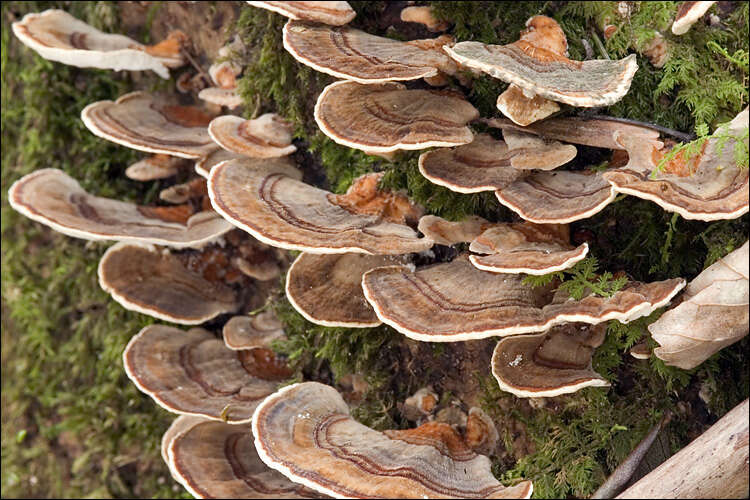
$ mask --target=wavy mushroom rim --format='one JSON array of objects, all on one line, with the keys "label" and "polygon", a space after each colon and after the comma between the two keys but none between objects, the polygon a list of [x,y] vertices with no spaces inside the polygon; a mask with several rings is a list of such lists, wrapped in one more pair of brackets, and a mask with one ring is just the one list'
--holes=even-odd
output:
[{"label": "wavy mushroom rim", "polygon": [[497,187],[493,185],[489,185],[472,187],[467,187],[461,186],[451,183],[444,179],[428,174],[424,166],[424,158],[426,153],[424,153],[419,156],[418,163],[418,167],[420,174],[432,183],[446,188],[454,192],[465,194],[471,194],[490,191],[498,191]]},{"label": "wavy mushroom rim", "polygon": [[341,18],[347,19],[340,24],[330,24],[323,21],[300,17],[288,10],[283,8],[281,5],[276,5],[272,2],[254,1],[245,2],[254,7],[268,10],[293,20],[316,22],[333,26],[342,26],[347,24],[353,20],[356,16],[356,12],[349,6],[348,2],[342,2],[347,4],[347,5],[351,11]]},{"label": "wavy mushroom rim", "polygon": [[598,213],[614,200],[617,194],[614,186],[610,184],[610,195],[604,200],[587,211],[569,217],[559,218],[537,218],[529,216],[525,213],[524,209],[520,207],[503,197],[502,190],[495,190],[496,197],[501,204],[510,209],[527,221],[539,224],[546,224],[569,223],[588,218]]},{"label": "wavy mushroom rim", "polygon": [[[249,157],[261,159],[282,157],[290,155],[297,151],[297,147],[292,144],[285,146],[275,146],[271,145],[265,146],[260,146],[260,149],[276,150],[269,154],[261,155],[254,154],[252,155],[247,152],[241,152],[236,149],[228,142],[224,136],[220,135],[220,127],[226,122],[238,127],[242,123],[251,121],[235,115],[221,115],[213,119],[209,124],[207,128],[209,136],[216,144],[227,152],[245,157]],[[241,138],[239,140],[243,141],[245,139]]]},{"label": "wavy mushroom rim", "polygon": [[581,260],[585,258],[589,249],[588,244],[585,242],[578,247],[578,253],[569,258],[559,265],[542,268],[505,268],[483,264],[477,261],[484,257],[489,257],[497,254],[483,255],[470,255],[469,260],[475,267],[481,270],[490,272],[510,274],[518,274],[543,275],[567,269],[571,267]]}]

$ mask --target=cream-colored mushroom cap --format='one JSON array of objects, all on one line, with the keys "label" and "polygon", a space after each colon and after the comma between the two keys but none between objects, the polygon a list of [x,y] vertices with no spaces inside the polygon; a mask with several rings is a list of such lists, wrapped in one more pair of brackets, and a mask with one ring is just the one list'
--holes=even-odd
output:
[{"label": "cream-colored mushroom cap", "polygon": [[592,358],[594,350],[603,342],[606,332],[606,324],[590,325],[574,323],[552,327],[548,332],[536,335],[523,335],[504,338],[497,345],[494,351],[491,365],[493,374],[501,389],[511,393],[518,397],[551,397],[575,392],[585,387],[605,387],[611,384],[592,369]]},{"label": "cream-colored mushroom cap", "polygon": [[273,356],[273,352],[263,349],[236,351],[228,349],[220,339],[204,329],[194,328],[187,331],[163,325],[151,325],[144,328],[130,340],[123,353],[123,361],[127,375],[141,391],[152,397],[161,406],[172,413],[203,416],[232,423],[248,423],[258,403],[274,391],[280,380],[290,375],[290,371]]},{"label": "cream-colored mushroom cap", "polygon": [[166,462],[173,477],[197,498],[312,498],[321,497],[318,493],[292,482],[281,474],[267,467],[259,458],[255,448],[250,425],[236,425],[195,417],[179,416],[165,434],[165,440],[169,437]]},{"label": "cream-colored mushroom cap", "polygon": [[286,156],[296,151],[296,147],[291,145],[292,135],[292,124],[288,122],[275,113],[267,113],[255,119],[247,120],[237,116],[229,115],[221,116],[212,120],[208,127],[209,134],[214,141],[225,150],[241,155],[256,158],[272,158]]},{"label": "cream-colored mushroom cap", "polygon": [[715,2],[716,1],[685,1],[680,5],[671,29],[673,34],[680,35],[687,33],[692,25],[706,13]]},{"label": "cream-colored mushroom cap", "polygon": [[515,84],[511,84],[497,99],[496,106],[501,112],[515,123],[521,126],[525,126],[543,119],[559,111],[560,107],[556,102],[546,99],[538,95],[534,95],[532,99],[525,96],[522,89]]},{"label": "cream-colored mushroom cap", "polygon": [[[651,143],[644,144],[631,137],[615,131],[614,137],[628,152],[630,162],[624,167],[603,172],[603,178],[612,184],[615,191],[653,201],[666,210],[679,213],[683,218],[707,221],[736,218],[748,212],[749,184],[748,168],[740,166],[735,158],[735,148],[742,133],[748,126],[748,107],[722,129],[730,136],[723,139],[712,136],[706,140],[700,153],[692,158],[685,158],[684,153],[679,153],[660,170],[656,168],[667,151],[656,149]],[[744,136],[744,147],[748,148],[748,137]]]},{"label": "cream-colored mushroom cap", "polygon": [[175,248],[200,247],[217,239],[233,227],[212,210],[195,213],[189,206],[171,207],[149,207],[93,196],[84,191],[78,183],[59,169],[41,169],[25,176],[14,183],[9,190],[9,203],[16,210],[28,217],[66,235],[89,240],[112,240],[163,245]]},{"label": "cream-colored mushroom cap", "polygon": [[95,135],[130,148],[153,153],[159,153],[191,159],[199,158],[218,148],[208,133],[207,127],[212,117],[195,107],[162,105],[157,98],[145,92],[137,91],[122,96],[116,101],[105,100],[90,104],[83,109],[81,117],[87,128]]},{"label": "cream-colored mushroom cap", "polygon": [[229,349],[236,350],[242,350],[262,347],[266,348],[270,347],[272,341],[286,337],[282,324],[272,311],[265,311],[254,316],[233,316],[224,326],[222,332],[225,344]]},{"label": "cream-colored mushroom cap", "polygon": [[123,35],[103,33],[62,10],[51,9],[40,13],[28,13],[21,21],[12,23],[13,32],[26,45],[34,50],[45,59],[79,67],[90,67],[117,70],[152,70],[165,79],[169,78],[169,68],[181,66],[185,62],[179,50],[180,38],[185,36],[177,33],[160,44],[151,47],[143,45]]},{"label": "cream-colored mushroom cap", "polygon": [[492,225],[489,221],[477,216],[470,216],[460,221],[452,222],[433,215],[425,215],[419,220],[418,229],[427,237],[433,240],[436,244],[447,245],[451,245],[464,242],[469,242],[478,236],[488,227]]},{"label": "cream-colored mushroom cap", "polygon": [[478,111],[467,101],[453,92],[430,90],[408,90],[401,84],[393,82],[367,85],[346,81],[340,81],[327,86],[320,95],[315,106],[315,120],[322,131],[335,142],[346,146],[371,152],[391,152],[399,149],[412,150],[436,146],[441,147],[461,145],[473,141],[473,134],[466,124],[478,117]]},{"label": "cream-colored mushroom cap", "polygon": [[459,434],[447,424],[433,422],[411,430],[377,432],[359,423],[350,416],[348,407],[339,393],[331,387],[315,382],[306,382],[285,387],[262,402],[253,416],[252,427],[259,458],[292,480],[322,493],[336,497],[379,498],[528,498],[532,491],[531,481],[524,481],[512,487],[504,487],[491,474],[489,458],[475,453],[464,444]]},{"label": "cream-colored mushroom cap", "polygon": [[109,248],[101,258],[98,268],[99,283],[102,289],[108,293],[125,308],[178,324],[195,325],[209,320],[221,314],[235,311],[239,306],[235,292],[223,283],[209,281],[199,274],[188,269],[166,249],[161,250],[152,245],[136,244],[120,242]]},{"label": "cream-colored mushroom cap", "polygon": [[228,160],[248,158],[246,156],[230,152],[222,148],[218,148],[197,160],[195,164],[195,171],[201,176],[207,179],[212,168],[222,162]]},{"label": "cream-colored mushroom cap", "polygon": [[201,90],[198,94],[198,97],[204,101],[233,109],[245,104],[243,98],[238,94],[236,89],[226,89],[215,87],[210,87]]},{"label": "cream-colored mushroom cap", "polygon": [[209,178],[209,193],[213,207],[228,220],[263,242],[278,247],[315,253],[339,253],[400,254],[423,251],[432,246],[432,241],[425,238],[418,238],[416,232],[406,225],[383,220],[382,214],[360,213],[350,211],[354,205],[345,208],[336,203],[337,196],[297,180],[300,172],[283,159],[267,160],[261,165],[256,159],[226,161],[214,167]]},{"label": "cream-colored mushroom cap", "polygon": [[438,38],[405,42],[377,36],[347,26],[335,27],[297,21],[289,21],[283,28],[283,43],[287,51],[300,62],[316,70],[340,78],[365,84],[380,83],[391,81],[403,81],[436,76],[439,70],[448,73],[455,73],[455,63],[442,51],[442,46],[453,41],[449,36],[443,36]]},{"label": "cream-colored mushroom cap", "polygon": [[171,156],[162,154],[153,154],[129,166],[125,171],[125,175],[131,179],[141,181],[148,181],[167,178],[176,175],[180,169],[185,165],[185,160]]},{"label": "cream-colored mushroom cap", "polygon": [[346,24],[355,18],[356,14],[347,1],[269,1],[265,2],[259,1],[248,1],[247,3],[253,6],[270,10],[294,20],[301,20],[324,23],[324,24],[338,26]]},{"label": "cream-colored mushroom cap", "polygon": [[448,22],[439,20],[433,15],[431,6],[412,6],[402,9],[400,15],[401,22],[412,22],[422,24],[431,32],[438,32],[445,31],[449,26]]},{"label": "cream-colored mushroom cap", "polygon": [[563,144],[557,141],[549,141],[528,133],[508,129],[503,131],[503,136],[511,155],[511,166],[516,169],[523,170],[535,169],[540,170],[552,170],[569,162],[577,156],[577,148],[570,144]]},{"label": "cream-colored mushroom cap", "polygon": [[[472,41],[461,42],[451,47],[445,45],[444,50],[455,60],[463,66],[487,73],[494,77],[516,85],[531,95],[537,94],[545,98],[575,106],[588,107],[610,105],[620,100],[628,92],[633,76],[638,68],[634,53],[621,60],[599,60],[575,61],[559,54],[559,38],[565,36],[558,24],[551,18],[544,16],[534,16],[527,21],[527,29],[523,31],[519,41],[503,46],[489,45]],[[553,40],[550,45],[545,38]]]}]

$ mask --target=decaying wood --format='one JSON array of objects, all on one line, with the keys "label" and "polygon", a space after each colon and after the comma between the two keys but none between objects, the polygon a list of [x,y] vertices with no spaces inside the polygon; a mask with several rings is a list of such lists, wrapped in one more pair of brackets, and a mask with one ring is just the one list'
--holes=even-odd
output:
[{"label": "decaying wood", "polygon": [[750,405],[747,398],[743,403],[734,408],[703,434],[625,491],[615,498],[747,498],[749,493],[748,472],[748,450]]}]

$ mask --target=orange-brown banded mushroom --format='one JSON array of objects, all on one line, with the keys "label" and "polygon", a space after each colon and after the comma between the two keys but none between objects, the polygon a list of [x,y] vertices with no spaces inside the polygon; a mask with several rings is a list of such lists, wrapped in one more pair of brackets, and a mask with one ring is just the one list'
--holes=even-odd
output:
[{"label": "orange-brown banded mushroom", "polygon": [[509,129],[503,132],[504,139],[511,154],[511,166],[516,169],[523,170],[533,169],[544,170],[552,170],[572,160],[577,155],[577,148],[570,144],[565,144],[555,141],[548,141],[534,135]]},{"label": "orange-brown banded mushroom", "polygon": [[346,24],[355,18],[356,13],[346,1],[248,1],[247,3],[255,7],[263,8],[277,13],[294,20],[302,20],[323,23],[329,25],[340,26]]},{"label": "orange-brown banded mushroom", "polygon": [[493,225],[486,220],[477,216],[470,216],[460,221],[452,222],[433,215],[426,215],[419,220],[418,229],[427,237],[433,240],[436,244],[447,245],[451,245],[464,242],[469,242],[473,240],[478,236],[488,227]]},{"label": "orange-brown banded mushroom", "polygon": [[125,170],[125,174],[128,178],[139,181],[148,181],[167,178],[176,175],[181,168],[185,166],[186,162],[184,159],[174,157],[162,154],[153,154],[131,165]]},{"label": "orange-brown banded mushroom", "polygon": [[106,100],[90,104],[83,109],[81,117],[87,128],[95,135],[133,149],[154,153],[159,153],[191,159],[199,158],[218,148],[208,133],[207,127],[212,117],[196,107],[161,105],[155,97],[145,92],[137,91],[122,96],[115,101]]},{"label": "orange-brown banded mushroom", "polygon": [[415,271],[403,266],[391,266],[374,269],[363,276],[363,289],[366,297],[382,321],[410,338],[421,341],[448,342],[479,339],[491,336],[504,336],[543,331],[555,325],[575,321],[595,324],[613,319],[626,322],[647,314],[667,303],[685,284],[683,279],[675,279],[646,284],[632,283],[610,297],[605,298],[591,294],[575,301],[559,290],[552,297],[545,288],[536,289],[522,285],[523,275],[493,273],[482,271],[473,266],[465,257],[460,256],[451,262],[434,265]]},{"label": "orange-brown banded mushroom", "polygon": [[412,150],[436,146],[441,147],[467,144],[473,140],[473,134],[466,124],[478,117],[478,111],[464,99],[453,92],[430,90],[408,90],[401,84],[394,82],[366,85],[348,81],[340,81],[327,86],[320,95],[315,106],[315,120],[322,131],[335,142],[350,147],[371,152],[391,152],[399,149]]},{"label": "orange-brown banded mushroom", "polygon": [[225,344],[229,349],[236,350],[242,350],[256,348],[268,348],[273,340],[284,338],[285,334],[282,323],[278,319],[272,311],[266,311],[254,316],[236,316],[230,319],[224,326],[222,332]]},{"label": "orange-brown banded mushroom", "polygon": [[[666,151],[656,149],[652,144],[643,144],[628,136],[615,131],[614,137],[628,152],[630,162],[624,167],[603,172],[603,177],[613,185],[615,191],[624,193],[655,202],[665,210],[677,212],[684,218],[708,221],[736,218],[748,212],[749,183],[748,168],[739,166],[735,158],[735,147],[742,130],[748,128],[748,107],[722,129],[731,137],[723,139],[712,137],[706,140],[701,151],[695,157],[687,158],[681,151],[661,169],[656,168]],[[748,147],[748,139],[745,134],[744,147]]]},{"label": "orange-brown banded mushroom", "polygon": [[594,349],[604,341],[606,330],[606,323],[592,326],[578,323],[571,323],[551,328],[548,332],[537,335],[523,335],[504,338],[497,345],[494,351],[491,365],[493,374],[502,390],[509,392],[518,397],[550,397],[575,392],[585,387],[605,387],[611,384],[594,371],[591,366]]},{"label": "orange-brown banded mushroom", "polygon": [[207,179],[212,168],[222,162],[228,160],[247,158],[243,155],[241,155],[227,151],[221,148],[217,148],[217,149],[198,159],[195,164],[195,172]]},{"label": "orange-brown banded mushroom", "polygon": [[430,385],[419,389],[415,394],[405,399],[402,409],[402,413],[404,417],[411,421],[418,421],[434,412],[440,399]]},{"label": "orange-brown banded mushroom", "polygon": [[74,66],[119,70],[152,70],[165,79],[169,78],[169,68],[180,67],[185,61],[180,52],[180,45],[186,36],[180,32],[175,32],[165,41],[154,46],[145,46],[123,35],[104,33],[61,10],[50,9],[40,13],[28,13],[21,21],[12,23],[13,32],[26,45],[46,59]]},{"label": "orange-brown banded mushroom", "polygon": [[259,402],[274,391],[279,381],[290,375],[290,371],[273,356],[273,352],[265,349],[234,351],[229,349],[211,333],[201,328],[194,328],[187,331],[163,325],[151,325],[146,327],[130,340],[123,353],[123,360],[127,375],[141,391],[149,395],[161,406],[173,413],[204,416],[211,419],[237,423],[249,422],[253,412]]},{"label": "orange-brown banded mushroom", "polygon": [[344,253],[351,252],[375,254],[401,254],[426,250],[432,246],[432,241],[426,238],[418,238],[417,233],[408,226],[383,220],[383,216],[354,213],[335,203],[335,195],[299,181],[300,173],[284,159],[266,160],[260,165],[259,160],[243,159],[226,161],[213,167],[209,179],[209,193],[213,207],[228,220],[263,242],[278,247],[315,253]]},{"label": "orange-brown banded mushroom", "polygon": [[380,321],[363,295],[361,283],[363,274],[367,271],[381,266],[405,263],[406,259],[400,256],[370,255],[351,253],[333,255],[301,253],[288,270],[286,285],[286,295],[293,307],[304,317],[313,323],[325,326],[365,328],[380,325]]},{"label": "orange-brown banded mushroom", "polygon": [[183,415],[176,419],[165,434],[164,440],[168,439],[166,462],[173,477],[197,498],[316,498],[321,496],[317,493],[290,481],[281,474],[268,468],[259,458],[254,445],[252,432],[249,426],[231,424]]},{"label": "orange-brown banded mushroom", "polygon": [[317,70],[343,79],[366,84],[411,80],[438,75],[438,70],[448,73],[455,73],[455,64],[442,50],[443,45],[453,40],[448,36],[443,36],[433,40],[419,40],[404,42],[374,35],[349,27],[333,27],[290,20],[284,27],[283,34],[284,47],[296,60]]},{"label": "orange-brown banded mushroom", "polygon": [[253,417],[252,426],[259,457],[268,465],[294,481],[325,494],[338,497],[375,498],[528,498],[532,491],[531,481],[524,481],[512,487],[505,488],[492,476],[489,459],[467,448],[459,434],[447,424],[432,422],[411,430],[377,432],[355,421],[349,414],[349,409],[339,393],[331,387],[315,382],[306,382],[286,387],[270,396],[259,405]]},{"label": "orange-brown banded mushroom", "polygon": [[485,44],[471,41],[461,42],[451,47],[445,45],[444,50],[461,65],[487,73],[496,78],[515,84],[532,95],[537,94],[545,98],[580,107],[593,107],[613,104],[622,98],[627,92],[638,66],[634,54],[620,60],[602,60],[574,61],[560,54],[560,37],[564,41],[565,35],[554,20],[545,16],[535,16],[526,21],[527,29],[522,32],[519,41],[503,46]]},{"label": "orange-brown banded mushroom", "polygon": [[400,14],[400,18],[402,22],[412,22],[422,24],[431,32],[438,32],[445,31],[449,26],[448,22],[439,20],[433,15],[431,6],[411,6],[403,9]]},{"label": "orange-brown banded mushroom", "polygon": [[496,191],[496,196],[500,203],[511,209],[525,220],[540,224],[567,223],[590,217],[600,211],[615,198],[616,193],[612,185],[603,178],[601,173],[590,171],[540,171],[518,180],[503,188]]},{"label": "orange-brown banded mushroom", "polygon": [[256,158],[271,158],[285,156],[295,152],[297,147],[291,145],[292,135],[292,125],[275,113],[268,113],[252,120],[246,120],[238,116],[228,115],[218,117],[212,120],[208,127],[209,134],[214,141],[225,150],[241,155]]},{"label": "orange-brown banded mushroom", "polygon": [[[169,448],[176,437],[189,429],[197,423],[208,421],[208,419],[199,416],[187,415],[179,415],[172,423],[162,437],[160,449],[162,458],[169,467],[170,461]],[[175,480],[178,480],[171,468],[170,469],[170,473]]]},{"label": "orange-brown banded mushroom", "polygon": [[501,223],[490,226],[473,240],[469,246],[470,251],[490,255],[483,256],[471,255],[469,259],[473,265],[482,270],[503,273],[522,273],[541,275],[569,268],[588,254],[588,246],[585,242],[575,248],[569,244],[566,227],[563,235],[559,235],[559,229],[528,223]]},{"label": "orange-brown banded mushroom", "polygon": [[472,407],[469,411],[466,424],[465,439],[466,444],[474,451],[481,454],[488,455],[492,454],[499,439],[499,434],[493,421],[480,407]]},{"label": "orange-brown banded mushroom", "polygon": [[166,250],[161,251],[152,245],[133,244],[121,242],[109,248],[99,262],[98,273],[100,286],[125,308],[178,324],[195,325],[211,319],[221,314],[235,311],[238,307],[236,294],[227,286],[219,282],[212,282],[185,267],[180,261]]},{"label": "orange-brown banded mushroom", "polygon": [[560,107],[556,102],[546,99],[538,95],[534,95],[532,99],[525,96],[522,89],[515,84],[511,84],[497,99],[496,106],[504,115],[508,117],[515,123],[521,126],[526,126],[530,124],[543,119],[559,111]]},{"label": "orange-brown banded mushroom", "polygon": [[158,244],[175,248],[200,247],[219,238],[233,227],[212,210],[197,212],[189,206],[169,207],[148,207],[90,195],[77,182],[59,169],[41,169],[21,178],[12,185],[9,191],[9,201],[12,207],[24,215],[66,235],[89,240],[112,240]]},{"label": "orange-brown banded mushroom", "polygon": [[716,1],[685,1],[680,5],[671,29],[673,34],[680,35],[687,33],[692,25],[706,13],[715,2]]}]

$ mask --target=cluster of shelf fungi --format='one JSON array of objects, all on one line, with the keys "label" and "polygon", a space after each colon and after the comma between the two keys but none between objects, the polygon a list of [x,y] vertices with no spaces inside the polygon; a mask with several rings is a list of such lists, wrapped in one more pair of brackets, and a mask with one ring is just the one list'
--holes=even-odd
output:
[{"label": "cluster of shelf fungi", "polygon": [[[406,402],[422,425],[410,430],[375,431],[355,421],[339,391],[313,380],[275,390],[292,372],[270,349],[270,342],[285,335],[281,323],[268,311],[252,316],[245,314],[262,306],[280,273],[286,272],[286,296],[305,319],[320,325],[366,328],[384,323],[418,342],[456,342],[499,336],[490,368],[501,389],[522,397],[549,397],[609,383],[591,367],[592,353],[604,340],[607,320],[631,321],[669,304],[684,289],[679,302],[648,328],[659,345],[654,354],[670,364],[690,369],[748,333],[748,242],[687,283],[680,278],[650,283],[631,282],[609,297],[588,293],[577,301],[553,285],[535,288],[522,284],[523,277],[567,269],[588,255],[588,244],[571,245],[568,223],[593,216],[622,193],[647,199],[686,218],[709,221],[739,217],[748,211],[748,170],[735,165],[732,140],[748,125],[748,108],[723,127],[729,141],[710,138],[697,158],[677,157],[656,168],[671,146],[656,128],[606,118],[546,118],[560,110],[558,102],[580,107],[610,106],[626,94],[637,68],[635,59],[575,61],[568,59],[565,35],[553,19],[540,15],[529,19],[517,42],[502,46],[452,41],[450,36],[404,42],[375,36],[346,26],[356,15],[346,2],[246,2],[290,17],[282,32],[284,47],[301,63],[341,79],[322,90],[313,112],[319,128],[336,143],[388,158],[400,150],[432,149],[419,156],[419,170],[429,181],[460,193],[494,191],[498,201],[519,215],[520,222],[491,222],[475,216],[455,223],[427,214],[403,194],[380,190],[378,172],[357,178],[344,196],[302,182],[302,171],[293,163],[292,125],[273,113],[252,120],[174,104],[170,98],[139,91],[85,107],[82,122],[95,135],[154,155],[128,168],[127,176],[144,181],[166,178],[193,166],[198,177],[160,193],[172,205],[146,206],[93,196],[60,169],[42,169],[20,179],[9,190],[10,205],[26,216],[72,237],[118,242],[103,255],[98,270],[100,285],[126,308],[177,324],[198,325],[227,313],[236,314],[223,328],[223,341],[205,329],[150,325],[132,338],[123,354],[125,369],[137,387],[169,411],[180,415],[162,438],[162,454],[174,477],[196,497],[457,497],[528,498],[533,491],[530,480],[505,487],[492,476],[488,454],[498,439],[493,421],[473,407],[461,428],[428,418],[438,397],[427,388]],[[146,47],[124,36],[102,33],[61,11],[49,10],[13,24],[14,34],[44,57],[76,66],[155,71],[162,77],[185,62],[179,47],[186,35],[176,32],[162,43]],[[702,468],[681,470],[682,487],[665,478],[677,455],[625,492],[625,496],[747,495],[747,400],[681,453],[722,449],[706,458],[722,473],[700,478]],[[412,89],[397,81],[424,80],[435,87],[466,78],[459,69],[485,73],[511,84],[496,105],[507,118],[480,118],[487,125],[502,130],[502,140],[472,131],[468,124],[480,119],[478,111],[456,90]],[[209,70],[215,85],[198,96],[231,109],[241,104],[235,84],[242,67],[221,61]],[[557,169],[577,156],[576,144],[619,151],[606,171]],[[465,242],[469,250],[448,262],[416,267],[414,255]],[[707,5],[686,5],[677,16],[676,29],[686,31],[685,22]],[[412,7],[408,17],[441,29],[427,9]],[[629,477],[617,471],[612,480],[622,487]],[[302,251],[290,267],[287,250]]]}]

